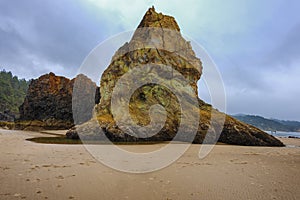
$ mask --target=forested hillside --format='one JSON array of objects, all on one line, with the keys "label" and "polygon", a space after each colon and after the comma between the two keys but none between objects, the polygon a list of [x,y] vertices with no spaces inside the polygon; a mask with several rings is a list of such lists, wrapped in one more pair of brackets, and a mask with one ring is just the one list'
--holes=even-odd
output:
[{"label": "forested hillside", "polygon": [[245,123],[250,124],[263,130],[268,131],[275,131],[294,132],[300,132],[300,122],[294,121],[287,121],[275,119],[267,119],[263,117],[259,116],[249,115],[245,115],[241,114],[239,115],[233,115],[233,117]]},{"label": "forested hillside", "polygon": [[19,112],[19,107],[23,102],[26,95],[27,90],[29,83],[30,82],[23,79],[18,79],[18,77],[17,76],[13,76],[11,72],[7,72],[3,69],[0,73],[0,112],[6,114],[12,114],[16,116],[18,116]]}]

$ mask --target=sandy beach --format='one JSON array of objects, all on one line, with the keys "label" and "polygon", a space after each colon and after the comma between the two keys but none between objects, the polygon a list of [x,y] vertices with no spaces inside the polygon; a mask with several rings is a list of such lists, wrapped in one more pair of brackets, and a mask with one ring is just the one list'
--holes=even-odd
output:
[{"label": "sandy beach", "polygon": [[[263,147],[253,147],[222,145],[217,145],[205,159],[199,160],[198,155],[200,145],[192,145],[186,153],[178,160],[168,167],[155,172],[143,174],[130,174],[117,171],[105,166],[93,158],[82,145],[39,144],[25,140],[32,137],[49,136],[41,133],[20,131],[0,130],[0,199],[51,199],[55,200],[66,199],[196,199],[293,199],[300,199],[300,139],[280,139],[288,146],[283,148]],[[136,145],[129,148],[142,151],[159,144],[153,145]]]}]

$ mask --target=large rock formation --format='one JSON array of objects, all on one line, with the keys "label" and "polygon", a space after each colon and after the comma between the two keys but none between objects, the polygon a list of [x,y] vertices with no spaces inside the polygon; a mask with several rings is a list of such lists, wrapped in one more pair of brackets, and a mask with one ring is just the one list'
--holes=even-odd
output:
[{"label": "large rock formation", "polygon": [[64,77],[57,76],[53,73],[49,73],[40,77],[37,79],[32,81],[28,89],[27,94],[23,103],[20,108],[20,120],[44,120],[54,118],[52,119],[63,120],[73,122],[72,111],[72,99],[73,81],[70,80]]},{"label": "large rock formation", "polygon": [[[206,135],[211,137],[219,130],[223,130],[219,141],[230,144],[272,146],[282,146],[283,144],[275,138],[267,134],[256,128],[238,121],[224,114],[219,112],[198,98],[197,82],[200,78],[202,73],[202,64],[199,58],[197,58],[190,44],[181,36],[179,27],[173,17],[164,15],[156,12],[154,8],[150,8],[145,15],[130,41],[120,48],[113,57],[111,63],[102,75],[101,81],[100,92],[102,95],[100,102],[96,107],[97,118],[77,128],[83,137],[93,138],[93,135],[102,138],[101,134],[102,130],[108,138],[113,141],[140,141],[149,140],[168,141],[173,139],[179,129],[179,124],[184,121],[181,115],[185,115],[186,110],[182,110],[182,106],[189,112],[188,115],[192,117],[197,115],[201,115],[199,121],[197,121],[195,143],[202,143]],[[184,101],[180,101],[174,92],[163,85],[159,84],[150,83],[136,89],[131,97],[128,111],[133,122],[141,127],[149,125],[151,121],[149,114],[149,110],[151,106],[157,104],[165,108],[166,112],[165,122],[160,131],[156,134],[149,137],[142,137],[146,135],[135,135],[141,129],[131,126],[130,118],[123,119],[126,115],[121,107],[114,109],[112,104],[114,92],[119,81],[128,73],[148,65],[149,67],[141,73],[150,80],[157,80],[161,78],[170,80],[171,85],[175,85],[177,90],[184,95]],[[135,74],[132,80],[123,81],[116,100],[120,105],[127,106],[125,98],[132,87],[132,82],[139,82],[138,74]],[[180,125],[184,127],[181,131],[187,136],[195,126],[192,122],[185,120],[185,123]],[[163,111],[157,109],[158,115],[163,114]],[[223,129],[222,118],[225,118],[225,124]],[[185,137],[178,138],[178,140],[186,141]],[[211,125],[211,117],[213,113],[214,119]],[[193,96],[196,96],[196,104],[193,100]],[[170,70],[163,66],[170,66]],[[121,124],[116,123],[121,120]],[[154,124],[153,129],[157,128]],[[180,82],[184,82],[183,86]],[[190,86],[191,90],[186,86]],[[208,131],[211,126],[213,127]]]},{"label": "large rock formation", "polygon": [[83,98],[93,95],[95,98],[95,93],[97,93],[94,104],[99,102],[100,95],[99,92],[99,87],[87,77],[83,75],[79,75],[75,78],[71,80],[60,76],[56,76],[53,72],[42,76],[35,80],[32,80],[28,89],[24,102],[20,107],[20,118],[16,125],[16,127],[21,129],[30,127],[36,129],[42,128],[47,129],[68,129],[74,125],[74,119],[77,124],[90,120],[92,116],[93,107],[86,108],[85,112],[82,112],[81,116],[73,118],[72,104],[76,113],[76,102],[79,100],[75,98],[72,103],[72,95],[74,87],[83,91],[82,94],[82,101],[86,100]]}]

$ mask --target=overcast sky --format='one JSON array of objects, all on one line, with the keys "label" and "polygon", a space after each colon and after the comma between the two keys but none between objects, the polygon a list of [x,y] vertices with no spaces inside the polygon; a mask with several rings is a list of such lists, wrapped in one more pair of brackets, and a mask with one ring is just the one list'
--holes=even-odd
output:
[{"label": "overcast sky", "polygon": [[[262,115],[266,117],[294,120],[300,120],[300,108],[299,104],[300,92],[300,4],[298,0],[230,0],[226,1],[218,0],[104,0],[0,0],[0,67],[22,78],[36,78],[45,73],[53,72],[71,78],[75,76],[81,64],[90,51],[100,43],[112,36],[121,32],[134,30],[149,7],[155,5],[157,11],[174,16],[182,30],[183,35],[187,35],[206,49],[216,64],[221,74],[224,83],[227,101],[227,113],[231,114],[242,113]],[[200,82],[200,97],[210,102],[209,96],[204,91],[204,83]]]}]

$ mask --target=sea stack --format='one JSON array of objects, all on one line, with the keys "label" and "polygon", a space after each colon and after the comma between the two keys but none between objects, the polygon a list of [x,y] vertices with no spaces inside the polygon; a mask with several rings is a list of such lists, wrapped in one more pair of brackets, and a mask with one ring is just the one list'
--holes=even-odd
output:
[{"label": "sea stack", "polygon": [[[153,7],[148,10],[140,23],[131,40],[123,45],[114,55],[110,64],[102,75],[100,87],[101,98],[100,102],[96,107],[96,115],[94,121],[98,121],[100,129],[93,126],[91,121],[83,125],[77,127],[81,133],[85,133],[88,135],[93,135],[101,134],[98,130],[104,131],[106,136],[113,141],[168,141],[172,140],[179,130],[177,129],[182,121],[181,115],[185,112],[181,109],[182,104],[187,108],[192,116],[196,115],[200,116],[196,129],[196,135],[193,141],[195,143],[202,143],[205,137],[216,134],[217,131],[222,131],[219,141],[229,144],[244,145],[267,146],[284,146],[281,142],[272,136],[254,127],[238,121],[231,117],[219,112],[210,105],[202,101],[198,96],[197,82],[200,78],[202,74],[202,63],[193,50],[191,44],[182,37],[179,26],[173,17],[157,13]],[[163,107],[166,112],[166,119],[164,125],[160,131],[150,137],[144,138],[135,137],[133,133],[137,130],[129,127],[125,130],[120,128],[114,117],[117,114],[122,114],[120,109],[115,109],[116,114],[112,112],[112,102],[113,92],[119,80],[130,71],[146,65],[154,66],[148,71],[142,72],[152,76],[160,76],[169,78],[176,85],[180,80],[179,76],[175,74],[175,71],[181,75],[189,85],[193,94],[187,92],[185,97],[186,101],[180,103],[174,92],[163,86],[158,84],[146,84],[136,90],[130,98],[129,110],[131,119],[141,127],[146,126],[151,122],[149,115],[149,110],[152,106],[157,104]],[[174,72],[169,76],[155,69],[155,66],[169,66]],[[188,122],[183,125],[188,135],[190,129],[195,128],[193,124]],[[123,95],[130,90],[131,84],[124,82]],[[225,120],[211,122],[212,113],[216,116]],[[197,101],[196,105],[188,101],[195,95]],[[185,92],[180,86],[177,89]],[[122,94],[119,94],[119,98],[122,99]],[[181,140],[185,141],[184,136]]]}]

